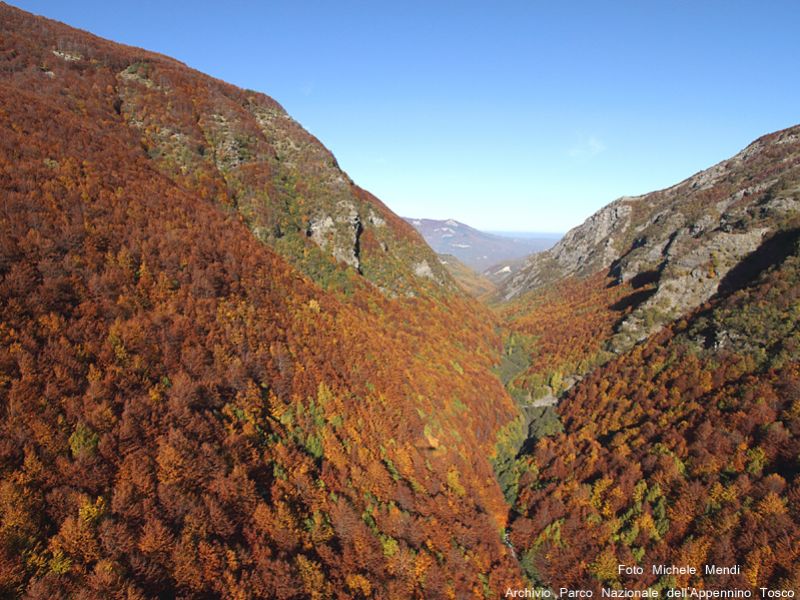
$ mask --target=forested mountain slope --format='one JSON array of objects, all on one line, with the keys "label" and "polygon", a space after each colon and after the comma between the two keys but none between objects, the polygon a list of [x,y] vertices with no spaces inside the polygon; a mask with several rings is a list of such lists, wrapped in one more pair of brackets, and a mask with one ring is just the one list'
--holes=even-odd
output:
[{"label": "forested mountain slope", "polygon": [[211,199],[238,211],[257,236],[321,283],[346,285],[347,271],[336,266],[345,265],[394,292],[413,292],[413,287],[427,278],[447,287],[450,282],[434,255],[413,228],[386,208],[377,198],[357,187],[339,167],[333,155],[285,112],[277,102],[261,93],[242,90],[192,70],[173,59],[134,48],[126,48],[4,6],[0,32],[3,36],[3,69],[15,86],[51,96],[62,107],[113,126],[126,125],[126,143],[134,143],[151,158],[151,166],[198,197]]},{"label": "forested mountain slope", "polygon": [[743,280],[771,265],[781,253],[782,233],[791,230],[800,205],[800,126],[762,136],[734,157],[665,190],[633,198],[623,198],[609,204],[570,232],[552,249],[532,256],[521,270],[504,283],[498,294],[508,299],[497,307],[504,324],[513,332],[507,351],[531,356],[509,383],[516,396],[533,399],[550,394],[560,395],[577,378],[702,305],[720,291],[735,290]]},{"label": "forested mountain slope", "polygon": [[456,282],[465,292],[474,297],[480,299],[484,299],[491,298],[496,292],[496,287],[489,279],[477,273],[457,259],[455,256],[444,254],[439,256],[439,260]]},{"label": "forested mountain slope", "polygon": [[235,89],[163,57],[111,43],[0,4],[0,596],[39,598],[149,597],[324,598],[468,597],[523,582],[518,565],[500,537],[508,514],[489,462],[497,431],[514,417],[516,410],[492,371],[500,341],[491,313],[458,291],[416,232],[338,172],[331,156],[265,96]]},{"label": "forested mountain slope", "polygon": [[[800,583],[800,392],[798,301],[800,297],[800,131],[797,127],[765,136],[733,158],[666,190],[612,203],[508,280],[493,311],[464,294],[413,228],[348,179],[329,152],[268,97],[209,78],[167,57],[116,44],[0,4],[0,596],[33,598],[491,598],[525,586],[717,586],[796,588]],[[741,574],[729,577],[622,578],[616,565],[659,563],[741,565]]]},{"label": "forested mountain slope", "polygon": [[[557,408],[564,431],[541,439],[518,458],[511,536],[529,576],[552,585],[681,587],[797,589],[800,582],[800,483],[797,458],[800,453],[800,369],[798,303],[800,296],[800,223],[795,218],[793,226],[769,239],[769,255],[752,257],[773,264],[740,276],[736,291],[723,291],[708,303],[592,373],[569,391]],[[700,572],[697,576],[656,576],[648,569],[651,564],[740,566],[741,574],[715,577]],[[620,576],[617,564],[640,564],[648,568],[643,576]]]},{"label": "forested mountain slope", "polygon": [[[800,292],[800,128],[795,127],[760,138],[737,156],[664,191],[614,202],[571,232],[552,250],[534,257],[504,292],[513,299],[497,308],[510,331],[506,343],[507,385],[529,417],[506,429],[497,471],[511,506],[511,540],[530,579],[551,586],[654,588],[663,591],[673,587],[797,589],[800,584],[800,485],[798,459],[800,453],[798,311]],[[698,575],[658,576],[649,567],[661,564],[697,567]],[[740,574],[720,576],[704,574],[703,565],[739,566]],[[619,564],[644,566],[644,575],[620,575]]]},{"label": "forested mountain slope", "polygon": [[572,276],[584,277],[597,273],[608,273],[616,283],[629,283],[635,288],[653,286],[652,296],[642,301],[619,328],[618,346],[626,347],[630,342],[643,339],[669,321],[698,306],[712,296],[728,273],[746,256],[758,248],[766,236],[784,228],[786,220],[797,212],[800,187],[800,126],[761,137],[736,155],[670,188],[642,196],[621,198],[598,211],[583,224],[567,233],[552,249],[532,256],[524,267],[508,281],[501,293],[506,299],[517,298],[529,291]]}]

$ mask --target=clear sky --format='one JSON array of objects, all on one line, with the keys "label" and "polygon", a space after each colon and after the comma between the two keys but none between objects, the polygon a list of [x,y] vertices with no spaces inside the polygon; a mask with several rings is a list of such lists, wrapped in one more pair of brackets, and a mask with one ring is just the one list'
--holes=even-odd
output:
[{"label": "clear sky", "polygon": [[764,133],[800,123],[800,2],[759,0],[511,1],[263,1],[189,2],[171,1],[11,0],[14,5],[124,43],[171,55],[195,68],[235,84],[267,93],[332,150],[351,177],[404,216],[458,219],[476,227],[495,230],[565,231],[614,198],[666,187],[729,156]]}]

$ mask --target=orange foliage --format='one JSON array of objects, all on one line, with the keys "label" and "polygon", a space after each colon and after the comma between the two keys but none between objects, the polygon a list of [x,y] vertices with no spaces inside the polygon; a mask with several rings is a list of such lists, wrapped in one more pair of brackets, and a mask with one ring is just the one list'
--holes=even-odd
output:
[{"label": "orange foliage", "polygon": [[[514,416],[514,406],[491,371],[500,342],[493,317],[478,303],[424,282],[393,299],[334,261],[325,267],[337,280],[350,281],[336,293],[324,290],[254,236],[244,215],[230,208],[243,198],[208,156],[221,147],[188,148],[192,168],[186,169],[152,145],[153,139],[174,139],[147,121],[140,130],[120,114],[124,105],[137,114],[158,114],[180,131],[214,115],[214,97],[227,106],[275,103],[204,77],[169,59],[116,45],[1,5],[0,14],[0,378],[0,595],[26,595],[32,598],[108,594],[139,598],[161,595],[276,598],[321,597],[427,597],[473,589],[489,574],[502,585],[520,585],[521,573],[497,533],[505,508],[488,459],[497,431]],[[366,192],[357,192],[408,244],[420,238]],[[241,176],[271,192],[268,171],[249,166]],[[146,74],[153,86],[142,84],[134,95],[120,81]],[[254,148],[269,154],[273,142],[253,128]]]}]

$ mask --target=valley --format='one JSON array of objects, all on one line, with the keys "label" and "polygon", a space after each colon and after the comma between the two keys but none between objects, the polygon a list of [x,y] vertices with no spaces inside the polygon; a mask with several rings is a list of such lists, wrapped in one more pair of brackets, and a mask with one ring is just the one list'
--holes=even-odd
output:
[{"label": "valley", "polygon": [[[762,136],[733,157],[660,191],[615,200],[558,240],[501,238],[453,221],[405,220],[343,172],[333,154],[270,97],[211,78],[170,57],[115,43],[0,3],[0,595],[11,598],[500,598],[509,590],[584,591],[597,597],[626,590],[665,595],[676,588],[796,590],[800,579],[800,125]],[[439,248],[415,229],[423,225],[441,234]],[[737,569],[704,569],[703,565],[739,565]],[[475,273],[495,264],[494,277]]]}]

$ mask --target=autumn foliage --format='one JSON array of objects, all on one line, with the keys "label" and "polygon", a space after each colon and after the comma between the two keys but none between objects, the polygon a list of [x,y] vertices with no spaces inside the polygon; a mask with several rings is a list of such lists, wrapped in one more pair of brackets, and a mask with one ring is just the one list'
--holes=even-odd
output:
[{"label": "autumn foliage", "polygon": [[[144,113],[164,114],[167,104],[183,115],[209,116],[182,85],[230,92],[229,102],[251,101],[169,59],[122,47],[3,6],[0,15],[0,594],[30,597],[428,598],[471,596],[521,582],[520,571],[500,536],[507,514],[489,462],[496,431],[514,416],[512,403],[490,370],[500,343],[492,316],[476,302],[406,277],[400,294],[390,294],[301,241],[275,250],[255,236],[252,227],[265,223],[238,210],[239,203],[257,201],[232,192],[234,182],[215,162],[175,163],[124,115],[125,103]],[[143,84],[141,95],[121,97],[120,72],[135,77],[146,62],[165,77],[154,83],[171,90],[167,96]],[[374,280],[410,271],[399,253]],[[392,236],[413,248],[418,238],[403,225]],[[355,192],[379,214],[389,212],[367,193]],[[246,189],[266,173],[250,165]],[[380,244],[366,239],[364,252],[379,252]],[[264,197],[263,209],[285,224]],[[364,269],[379,269],[379,263],[365,259]],[[204,153],[220,150],[211,139]]]},{"label": "autumn foliage", "polygon": [[[591,373],[568,394],[558,409],[565,432],[541,439],[527,458],[513,512],[512,537],[529,577],[554,585],[626,585],[664,588],[679,585],[718,587],[796,589],[800,581],[800,530],[798,464],[800,449],[800,374],[797,299],[800,295],[800,260],[796,233],[781,236],[788,257],[770,270],[757,276],[659,333],[646,342]],[[741,566],[741,575],[699,576],[658,577],[649,572],[649,564]],[[646,565],[645,576],[625,577],[617,573],[617,564]]]},{"label": "autumn foliage", "polygon": [[560,394],[568,385],[567,380],[572,376],[582,376],[610,358],[604,344],[613,334],[615,325],[629,312],[632,299],[646,292],[646,288],[634,290],[630,284],[616,285],[602,272],[584,279],[572,277],[527,294],[496,308],[509,333],[506,351],[510,354],[516,352],[525,355],[525,360],[509,376],[508,386],[512,394],[526,402],[549,393]]},{"label": "autumn foliage", "polygon": [[[605,271],[564,280],[491,310],[463,294],[410,226],[344,175],[331,154],[268,97],[214,80],[169,58],[121,46],[0,4],[0,596],[33,598],[481,598],[524,586],[714,586],[796,588],[800,585],[800,332],[800,250],[792,209],[782,212],[781,230],[703,306],[631,348],[608,344],[620,322],[654,291],[655,281],[619,283]],[[620,577],[617,564],[741,564],[743,573],[726,578]],[[774,148],[758,163],[760,182],[780,172],[782,195],[798,188]],[[546,412],[547,422],[531,428],[534,411]],[[719,197],[701,192],[694,210]],[[534,405],[561,397],[557,408]]]}]

